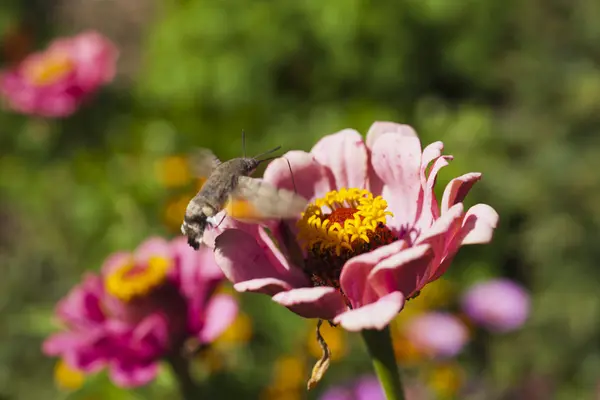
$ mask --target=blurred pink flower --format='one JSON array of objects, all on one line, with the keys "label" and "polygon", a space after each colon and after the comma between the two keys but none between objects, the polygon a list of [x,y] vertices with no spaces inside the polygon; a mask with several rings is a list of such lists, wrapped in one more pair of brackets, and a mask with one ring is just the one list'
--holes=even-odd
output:
[{"label": "blurred pink flower", "polygon": [[446,270],[460,247],[465,244],[486,243],[490,241],[498,220],[498,214],[488,205],[477,204],[464,213],[463,201],[470,189],[482,176],[478,173],[469,173],[454,179],[446,187],[439,205],[433,190],[438,172],[452,157],[442,155],[443,143],[435,142],[423,149],[415,131],[410,126],[377,121],[370,129],[365,142],[357,131],[349,129],[324,137],[309,152],[291,151],[284,156],[291,164],[293,180],[286,159],[278,159],[269,164],[264,175],[264,180],[276,186],[293,190],[295,185],[299,194],[312,201],[294,227],[285,222],[269,224],[269,233],[261,226],[243,223],[227,218],[219,228],[208,229],[204,239],[208,243],[214,242],[217,262],[237,290],[263,293],[272,296],[273,300],[304,317],[331,320],[348,330],[383,329],[403,307],[405,299],[415,296],[426,284],[439,278]]},{"label": "blurred pink flower", "polygon": [[21,113],[49,117],[65,117],[76,111],[80,104],[102,85],[111,81],[115,74],[115,69],[118,52],[116,48],[107,38],[96,32],[88,31],[73,37],[56,39],[46,50],[29,55],[16,68],[1,72],[0,77],[0,92],[6,99],[10,108]]},{"label": "blurred pink flower", "polygon": [[475,322],[495,332],[507,332],[520,328],[526,321],[529,315],[530,307],[530,299],[528,293],[523,287],[512,281],[507,279],[494,279],[473,285],[464,295],[462,301],[462,307],[465,313]]},{"label": "blurred pink flower", "polygon": [[386,398],[380,383],[375,376],[363,376],[354,381],[352,385],[335,386],[325,391],[323,395],[320,396],[319,400],[385,400]]},{"label": "blurred pink flower", "polygon": [[[385,400],[386,398],[379,381],[375,376],[365,375],[357,379],[346,385],[342,385],[334,386],[325,391],[319,398],[319,400]],[[404,395],[407,400],[426,400],[431,398],[426,389],[420,384],[416,382],[408,381],[404,389]]]},{"label": "blurred pink flower", "polygon": [[408,339],[415,347],[419,351],[433,358],[444,358],[453,357],[460,353],[469,339],[469,333],[467,328],[463,322],[458,318],[449,313],[437,312],[429,312],[417,316],[409,320],[405,328],[405,334]]},{"label": "blurred pink flower", "polygon": [[210,249],[202,248],[198,253],[189,248],[184,238],[178,238],[170,242],[157,238],[151,238],[140,245],[134,253],[117,253],[107,259],[102,269],[101,275],[87,274],[79,285],[75,286],[67,296],[58,303],[56,311],[57,317],[66,327],[65,331],[52,335],[43,343],[43,350],[47,355],[60,356],[71,367],[90,373],[107,366],[111,379],[117,384],[124,387],[132,387],[146,384],[156,376],[159,359],[180,352],[188,339],[194,338],[201,344],[208,344],[218,337],[233,321],[237,313],[237,305],[233,298],[227,295],[214,295],[214,291],[223,279],[223,275],[215,263]]}]

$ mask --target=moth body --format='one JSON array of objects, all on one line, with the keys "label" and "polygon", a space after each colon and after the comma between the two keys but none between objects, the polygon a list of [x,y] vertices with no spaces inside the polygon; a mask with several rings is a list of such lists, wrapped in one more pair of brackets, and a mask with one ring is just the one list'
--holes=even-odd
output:
[{"label": "moth body", "polygon": [[[182,233],[187,236],[189,245],[197,250],[201,243],[206,226],[214,224],[214,216],[225,208],[227,204],[237,201],[243,201],[250,205],[253,211],[249,219],[253,221],[272,218],[287,218],[298,216],[304,209],[308,201],[295,193],[284,189],[279,189],[265,182],[249,177],[263,160],[245,157],[232,159],[221,163],[209,150],[202,150],[202,157],[199,169],[200,176],[209,176],[200,190],[188,204],[181,229]],[[235,215],[230,215],[230,217],[245,220]],[[211,162],[205,162],[208,157]]]}]

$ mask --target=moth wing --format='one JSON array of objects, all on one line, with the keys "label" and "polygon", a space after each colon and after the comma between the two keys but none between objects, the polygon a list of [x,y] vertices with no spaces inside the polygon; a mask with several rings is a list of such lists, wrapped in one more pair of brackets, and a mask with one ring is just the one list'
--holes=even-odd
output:
[{"label": "moth wing", "polygon": [[189,154],[189,161],[193,175],[200,180],[200,187],[204,184],[214,171],[221,163],[221,162],[214,154],[211,150],[204,148],[197,148]]},{"label": "moth wing", "polygon": [[227,214],[233,218],[244,221],[258,221],[266,219],[277,219],[298,218],[305,209],[308,204],[308,200],[291,191],[284,189],[280,189],[264,181],[246,176],[239,176],[236,188],[233,192],[229,201],[225,207]]}]

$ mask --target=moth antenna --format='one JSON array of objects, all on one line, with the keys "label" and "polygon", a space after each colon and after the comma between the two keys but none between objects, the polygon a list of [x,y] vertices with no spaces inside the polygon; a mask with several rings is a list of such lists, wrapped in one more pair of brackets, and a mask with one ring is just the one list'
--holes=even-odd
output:
[{"label": "moth antenna", "polygon": [[243,157],[246,158],[246,143],[245,136],[245,132],[242,128],[242,141],[243,153]]},{"label": "moth antenna", "polygon": [[297,187],[296,187],[294,178],[292,168],[291,170],[291,165],[288,159],[284,157],[283,157],[286,161],[288,165],[288,166],[291,176],[292,183],[294,188],[294,191],[297,195]]},{"label": "moth antenna", "polygon": [[279,158],[280,157],[269,157],[258,161],[259,164]]},{"label": "moth antenna", "polygon": [[[281,149],[281,146],[278,146],[272,149],[262,153],[254,157],[256,159],[257,159],[264,156],[272,153]],[[271,159],[273,159],[272,157]]]}]

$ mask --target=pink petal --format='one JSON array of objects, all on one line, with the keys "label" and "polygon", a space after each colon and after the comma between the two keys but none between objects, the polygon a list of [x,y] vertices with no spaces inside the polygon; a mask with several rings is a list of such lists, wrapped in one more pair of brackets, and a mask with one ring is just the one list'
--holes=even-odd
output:
[{"label": "pink petal", "polygon": [[494,230],[497,225],[499,217],[496,211],[486,204],[477,204],[468,210],[463,220],[462,225],[449,244],[447,244],[447,253],[443,261],[431,278],[430,281],[436,280],[446,272],[459,249],[464,244],[479,244],[488,243],[492,238]]},{"label": "pink petal", "polygon": [[219,235],[215,241],[215,260],[227,278],[231,282],[236,283],[258,278],[269,277],[278,275],[274,266],[270,264],[263,251],[259,246],[255,238],[249,234],[241,230],[235,229],[230,229]]},{"label": "pink petal", "polygon": [[224,278],[223,273],[215,261],[213,250],[205,246],[201,246],[199,250],[195,251],[189,246],[185,237],[178,237],[171,241],[170,245],[175,261],[175,267],[170,270],[170,278],[186,297],[191,298],[198,296],[204,297],[206,293],[213,289],[216,284]]},{"label": "pink petal", "polygon": [[155,257],[159,257],[164,258],[168,260],[172,260],[172,253],[169,242],[163,238],[157,237],[151,237],[140,244],[136,249],[134,253],[134,257],[136,264],[145,265],[149,262],[150,258]]},{"label": "pink petal", "polygon": [[403,293],[406,298],[410,298],[415,292],[421,289],[420,284],[427,275],[428,271],[428,265],[432,260],[434,255],[433,251],[429,245],[420,245],[405,250],[380,262],[371,272],[368,278],[368,283],[371,289],[379,296],[383,296],[393,292],[399,291]]},{"label": "pink petal", "polygon": [[100,85],[111,81],[115,75],[116,69],[116,62],[119,53],[116,47],[107,38],[96,32],[92,31],[80,33],[71,42],[71,54],[77,64],[76,72],[79,85],[86,90],[93,90]]},{"label": "pink petal", "polygon": [[282,280],[274,278],[260,278],[258,279],[254,279],[237,283],[233,286],[236,291],[241,292],[252,292],[265,294],[271,296],[283,291],[287,291],[292,289],[292,286],[288,283]]},{"label": "pink petal", "polygon": [[485,204],[477,204],[468,210],[464,219],[462,228],[466,233],[462,240],[461,244],[481,244],[490,242],[493,236],[493,233],[498,224],[499,216],[497,212],[491,207]]},{"label": "pink petal", "polygon": [[458,203],[451,208],[440,218],[435,221],[433,225],[418,238],[417,244],[426,244],[430,245],[434,253],[434,260],[429,264],[429,268],[422,281],[417,286],[422,287],[427,283],[431,281],[432,277],[436,275],[441,263],[451,250],[453,241],[456,234],[460,229],[462,223],[464,207],[462,203]]},{"label": "pink petal", "polygon": [[[264,251],[267,258],[276,268],[279,273],[285,276],[287,281],[294,283],[294,286],[306,286],[308,283],[306,276],[301,269],[296,267],[290,263],[279,247],[263,227],[257,227],[258,235],[258,242]],[[272,228],[271,232],[276,235],[278,232],[278,228]]]},{"label": "pink petal", "polygon": [[[439,218],[440,214],[437,201],[434,190],[434,187],[436,183],[438,173],[443,167],[447,166],[452,159],[452,156],[443,156],[436,159],[431,167],[431,168],[423,186],[423,200],[420,212],[419,220],[417,222],[416,227],[421,230],[426,229],[430,226],[435,219]],[[424,176],[422,174],[421,178],[423,183]]]},{"label": "pink petal", "polygon": [[102,323],[106,318],[101,304],[101,300],[104,294],[104,288],[102,279],[97,275],[88,272],[84,277],[82,282],[71,289],[67,296],[59,301],[56,311],[57,316],[64,322],[70,326],[74,327],[83,328]]},{"label": "pink petal", "polygon": [[374,300],[365,298],[367,283],[367,277],[376,264],[389,257],[399,252],[407,246],[406,241],[397,241],[388,245],[378,248],[373,251],[356,256],[347,261],[342,270],[340,277],[340,287],[355,308]]},{"label": "pink petal", "polygon": [[60,332],[52,335],[45,340],[42,345],[42,350],[44,354],[51,356],[56,356],[73,349],[87,342],[87,340],[81,334],[69,331],[65,332]]},{"label": "pink petal", "polygon": [[380,136],[386,133],[396,133],[400,135],[410,136],[414,134],[414,132],[410,126],[391,122],[381,122],[379,121],[372,124],[367,133],[366,140],[367,150],[369,154],[368,185],[369,190],[375,195],[382,195],[384,183],[377,174],[373,166],[373,157],[372,150],[375,143]]},{"label": "pink petal", "polygon": [[106,332],[100,328],[81,332],[63,332],[55,334],[46,339],[41,347],[44,354],[54,356],[59,356],[65,359],[68,364],[87,372],[95,372],[104,366],[108,355],[107,349],[105,344],[107,339]]},{"label": "pink petal", "polygon": [[132,338],[131,349],[136,351],[138,356],[143,355],[146,357],[151,357],[156,356],[164,352],[168,348],[169,342],[169,322],[166,316],[159,313],[154,313],[146,317],[138,323],[133,332]]},{"label": "pink petal", "polygon": [[366,138],[366,144],[368,148],[372,149],[380,136],[387,133],[395,133],[401,136],[412,137],[416,137],[416,133],[413,128],[408,125],[391,122],[383,121],[377,121],[372,124],[367,133]]},{"label": "pink petal", "polygon": [[288,283],[293,287],[300,285],[307,285],[309,281],[305,278],[300,282],[297,275],[278,270],[269,260],[264,251],[259,245],[253,236],[241,230],[235,229],[230,229],[221,234],[216,240],[215,255],[215,260],[228,279],[235,284],[246,281],[262,278],[275,278]]},{"label": "pink petal", "polygon": [[310,287],[295,289],[279,293],[272,297],[274,301],[288,308],[293,312],[306,318],[319,318],[329,320],[333,319],[337,315],[347,309],[347,307],[340,292],[332,287],[320,286],[322,287]]},{"label": "pink petal", "polygon": [[482,178],[480,173],[468,173],[452,180],[449,182],[444,191],[441,204],[441,214],[445,212],[455,204],[463,201],[473,185]]},{"label": "pink petal", "polygon": [[[215,247],[214,241],[223,233],[234,229],[244,232],[253,238],[258,246],[263,252],[268,261],[276,271],[273,275],[280,276],[284,275],[287,282],[293,282],[295,286],[306,286],[308,281],[302,271],[290,264],[278,246],[273,240],[264,227],[256,224],[239,222],[231,218],[226,217],[219,228],[210,228],[205,231],[203,239],[206,243],[207,235],[212,243],[211,248]],[[272,235],[278,239],[279,231],[279,223],[284,221],[281,221],[268,225]],[[211,234],[207,234],[210,230]]]},{"label": "pink petal", "polygon": [[435,221],[431,227],[423,232],[417,239],[416,244],[421,244],[425,243],[430,245],[437,253],[442,253],[447,242],[456,231],[452,229],[457,223],[461,223],[464,209],[463,203],[458,203],[451,208],[441,217]]},{"label": "pink petal", "polygon": [[315,158],[320,164],[329,168],[333,175],[335,182],[334,188],[366,188],[368,158],[366,148],[361,135],[356,131],[352,129],[346,129],[331,135],[325,136],[315,144],[311,151]]},{"label": "pink petal", "polygon": [[394,217],[389,220],[387,225],[398,230],[404,224],[413,225],[417,216],[417,212],[420,208],[420,194],[421,190],[420,175],[421,151],[419,139],[413,131],[413,135],[406,135],[395,133],[386,133],[379,136],[372,149],[372,163],[375,172],[384,184],[382,195],[388,203],[388,210],[394,213]]},{"label": "pink petal", "polygon": [[98,372],[106,366],[108,359],[107,352],[102,352],[92,347],[83,347],[62,353],[63,360],[70,366],[85,373],[89,374]]},{"label": "pink petal", "polygon": [[246,231],[252,235],[255,236],[256,225],[247,224],[227,216],[226,211],[221,211],[214,216],[214,220],[217,221],[217,225],[207,225],[202,240],[202,244],[210,249],[214,249],[215,245],[214,243],[217,237],[225,231],[229,229],[238,229]]},{"label": "pink petal", "polygon": [[420,175],[422,184],[424,185],[426,181],[426,170],[431,162],[437,159],[441,156],[444,146],[442,141],[438,141],[430,144],[426,146],[423,150],[421,160],[421,164]]},{"label": "pink petal", "polygon": [[124,388],[132,388],[142,386],[149,383],[154,380],[158,373],[158,365],[156,362],[136,363],[132,363],[118,359],[109,366],[109,371],[110,379],[118,386]]},{"label": "pink petal", "polygon": [[213,341],[220,335],[232,324],[236,317],[238,312],[238,307],[237,303],[233,297],[228,295],[215,295],[208,304],[204,314],[204,324],[198,335],[198,337],[201,343],[210,343]]},{"label": "pink petal", "polygon": [[[187,243],[187,238],[181,236],[171,241],[171,246],[178,256],[183,260],[185,259],[187,263],[193,263],[201,268],[192,268],[199,270],[200,277],[207,280],[216,280],[221,279],[224,277],[222,272],[215,261],[213,250],[203,245],[198,251],[194,251]],[[189,265],[188,268],[193,266]]]},{"label": "pink petal", "polygon": [[103,277],[108,276],[116,270],[131,262],[132,258],[132,254],[127,252],[118,252],[112,254],[106,258],[101,268],[101,272]]},{"label": "pink petal", "polygon": [[405,299],[401,292],[393,292],[382,297],[375,302],[356,309],[349,310],[339,315],[334,319],[334,323],[339,323],[345,329],[349,331],[359,331],[365,329],[374,329],[381,330],[387,326],[391,321],[400,311],[403,307]]},{"label": "pink petal", "polygon": [[283,188],[294,191],[306,199],[314,199],[322,196],[335,187],[333,176],[329,170],[318,162],[314,155],[301,151],[290,151],[283,156],[272,161],[266,168],[263,176],[265,181],[270,183],[279,188]]}]

